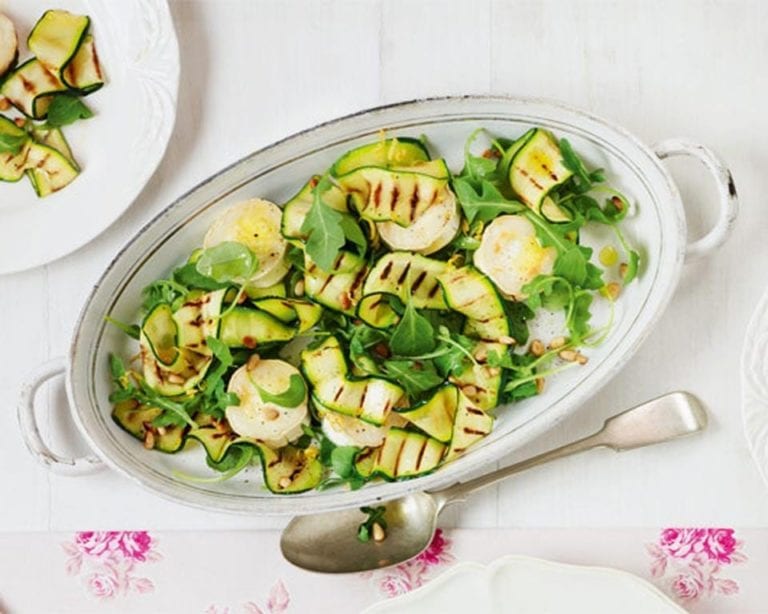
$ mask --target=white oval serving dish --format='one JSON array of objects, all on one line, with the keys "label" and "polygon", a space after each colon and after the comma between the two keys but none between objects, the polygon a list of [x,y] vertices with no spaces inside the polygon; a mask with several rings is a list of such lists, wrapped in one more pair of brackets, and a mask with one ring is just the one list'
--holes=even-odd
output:
[{"label": "white oval serving dish", "polygon": [[[19,421],[31,452],[54,470],[76,474],[92,470],[103,462],[161,496],[205,509],[254,514],[301,514],[362,505],[414,491],[445,486],[497,459],[558,423],[612,377],[634,353],[672,297],[686,255],[701,255],[723,243],[736,216],[736,194],[730,174],[709,149],[685,140],[666,141],[651,150],[626,131],[589,114],[547,101],[499,97],[452,97],[405,102],[365,111],[301,132],[253,154],[207,180],[169,206],[130,240],[104,273],[82,310],[68,358],[49,363],[33,374],[22,393]],[[328,166],[343,151],[374,138],[382,128],[394,135],[428,135],[430,147],[455,169],[459,168],[465,139],[478,126],[497,134],[515,136],[533,125],[544,126],[567,138],[592,166],[605,168],[611,182],[627,193],[638,206],[625,225],[630,238],[642,248],[644,264],[638,280],[621,295],[611,335],[591,353],[588,365],[553,377],[544,394],[499,411],[493,433],[463,457],[428,476],[404,482],[373,483],[355,492],[332,490],[276,497],[254,484],[255,471],[226,482],[213,484],[193,483],[174,477],[174,469],[195,474],[205,470],[201,449],[174,455],[146,452],[137,441],[119,429],[110,419],[108,353],[128,354],[131,341],[103,320],[106,313],[129,322],[137,316],[141,289],[152,280],[164,276],[200,242],[209,224],[225,207],[256,195],[284,203],[308,176]],[[713,175],[719,191],[721,210],[717,224],[707,236],[691,245],[686,244],[686,221],[677,188],[662,164],[662,157],[686,154],[701,160]],[[34,393],[41,383],[64,369],[73,419],[98,457],[66,459],[50,451],[39,435],[32,410]]]}]

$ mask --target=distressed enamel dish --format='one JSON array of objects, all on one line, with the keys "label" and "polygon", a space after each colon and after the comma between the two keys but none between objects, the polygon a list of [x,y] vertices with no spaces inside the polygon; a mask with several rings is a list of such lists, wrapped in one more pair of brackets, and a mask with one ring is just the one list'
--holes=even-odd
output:
[{"label": "distressed enamel dish", "polygon": [[[672,297],[686,257],[706,255],[725,240],[737,214],[736,192],[729,172],[708,148],[688,141],[669,139],[650,149],[626,131],[589,114],[543,100],[497,97],[451,97],[407,102],[369,110],[311,128],[246,157],[193,189],[167,208],[130,240],[104,273],[82,310],[68,357],[51,362],[31,376],[22,393],[20,415],[22,430],[30,450],[53,470],[75,474],[87,472],[105,464],[161,496],[204,509],[255,514],[300,514],[364,505],[374,501],[450,484],[498,459],[548,429],[590,397],[620,369],[639,346]],[[638,281],[628,287],[617,304],[612,332],[601,346],[592,351],[587,366],[565,372],[549,381],[545,394],[499,410],[493,433],[458,460],[427,476],[403,482],[373,483],[358,491],[335,490],[315,491],[293,496],[272,496],[257,484],[258,467],[229,481],[215,484],[192,483],[174,476],[174,469],[193,474],[200,466],[199,450],[173,455],[147,452],[110,419],[108,353],[129,354],[126,337],[103,321],[106,314],[131,322],[138,312],[141,290],[148,282],[165,275],[199,243],[211,221],[228,205],[257,196],[284,203],[309,175],[326,167],[345,150],[371,140],[384,128],[392,135],[428,135],[430,146],[455,169],[460,167],[464,140],[474,129],[481,126],[496,134],[517,136],[533,125],[543,126],[568,139],[591,166],[605,168],[611,182],[637,203],[634,214],[624,222],[629,236],[642,250],[644,264]],[[42,382],[64,372],[72,417],[97,456],[65,459],[50,450],[39,435],[32,409],[33,395]],[[693,244],[687,244],[685,215],[677,189],[661,160],[674,155],[688,155],[702,162],[716,182],[721,210],[713,230]]]}]

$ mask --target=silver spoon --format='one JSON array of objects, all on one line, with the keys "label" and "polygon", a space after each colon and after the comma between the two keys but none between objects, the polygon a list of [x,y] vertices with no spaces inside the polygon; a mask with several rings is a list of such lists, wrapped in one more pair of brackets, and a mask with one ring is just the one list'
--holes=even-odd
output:
[{"label": "silver spoon", "polygon": [[385,503],[386,538],[381,541],[360,542],[357,538],[358,527],[368,517],[357,508],[297,517],[292,519],[282,534],[281,549],[285,558],[295,565],[309,570],[330,573],[358,572],[394,565],[416,556],[430,544],[436,529],[437,518],[446,505],[465,500],[470,493],[498,482],[527,469],[598,447],[605,447],[620,451],[663,442],[703,430],[707,424],[706,412],[697,398],[687,392],[673,392],[607,419],[599,431],[589,436],[477,478],[433,492],[416,492]]}]

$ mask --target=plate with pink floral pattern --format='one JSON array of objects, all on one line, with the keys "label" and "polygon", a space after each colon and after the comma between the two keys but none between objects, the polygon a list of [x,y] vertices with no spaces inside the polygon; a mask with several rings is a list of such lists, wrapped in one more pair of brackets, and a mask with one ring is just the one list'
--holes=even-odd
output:
[{"label": "plate with pink floral pattern", "polygon": [[745,434],[753,457],[764,480],[768,483],[768,290],[759,303],[748,326],[742,356],[742,412]]},{"label": "plate with pink floral pattern", "polygon": [[376,604],[366,610],[365,614],[439,612],[446,614],[472,612],[476,614],[491,614],[507,612],[531,613],[536,612],[573,612],[639,614],[679,614],[685,611],[647,581],[627,572],[607,568],[578,566],[519,556],[505,556],[486,566],[470,562],[457,565],[422,587],[400,597]]}]

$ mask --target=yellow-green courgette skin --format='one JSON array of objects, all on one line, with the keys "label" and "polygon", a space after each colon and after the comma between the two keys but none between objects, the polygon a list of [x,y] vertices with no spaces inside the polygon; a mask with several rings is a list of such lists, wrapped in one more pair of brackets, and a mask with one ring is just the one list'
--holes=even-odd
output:
[{"label": "yellow-green courgette skin", "polygon": [[466,266],[461,268],[448,270],[437,278],[442,287],[446,302],[450,308],[466,316],[465,334],[477,337],[484,340],[494,341],[509,335],[509,323],[503,307],[502,301],[493,285],[487,277],[471,266]]},{"label": "yellow-green courgette skin", "polygon": [[429,161],[430,157],[428,152],[421,140],[404,137],[397,137],[378,141],[374,143],[364,145],[351,150],[344,154],[331,168],[331,174],[337,177],[341,176],[363,167],[377,167],[382,168],[405,167],[424,162]]}]

